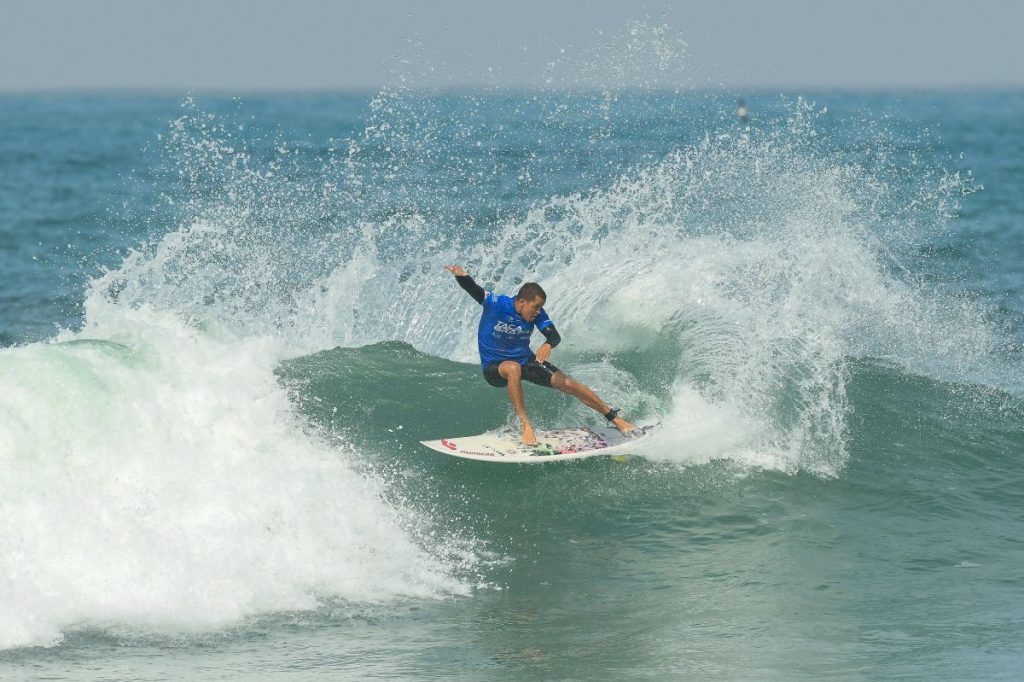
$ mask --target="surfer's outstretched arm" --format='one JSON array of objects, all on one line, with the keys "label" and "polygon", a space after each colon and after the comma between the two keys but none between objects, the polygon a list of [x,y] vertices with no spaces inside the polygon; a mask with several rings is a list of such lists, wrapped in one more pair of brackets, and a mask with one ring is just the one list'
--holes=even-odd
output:
[{"label": "surfer's outstretched arm", "polygon": [[461,266],[453,265],[445,266],[445,269],[452,273],[461,287],[475,299],[479,303],[483,303],[486,293]]}]

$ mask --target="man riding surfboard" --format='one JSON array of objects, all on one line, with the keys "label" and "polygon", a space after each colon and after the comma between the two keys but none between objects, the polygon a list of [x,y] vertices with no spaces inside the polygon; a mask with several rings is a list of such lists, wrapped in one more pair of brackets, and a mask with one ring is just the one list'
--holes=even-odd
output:
[{"label": "man riding surfboard", "polygon": [[[539,443],[526,413],[522,384],[524,380],[574,396],[586,405],[598,412],[623,433],[634,432],[635,426],[618,415],[619,411],[608,406],[590,388],[568,376],[548,361],[551,351],[562,340],[543,307],[547,295],[538,283],[530,282],[523,285],[515,297],[504,296],[482,289],[460,265],[449,265],[444,268],[452,273],[461,287],[483,306],[478,332],[478,345],[484,377],[489,384],[496,387],[507,387],[510,400],[522,426],[522,442],[532,446]],[[535,327],[547,338],[534,354],[531,350],[529,342]]]}]

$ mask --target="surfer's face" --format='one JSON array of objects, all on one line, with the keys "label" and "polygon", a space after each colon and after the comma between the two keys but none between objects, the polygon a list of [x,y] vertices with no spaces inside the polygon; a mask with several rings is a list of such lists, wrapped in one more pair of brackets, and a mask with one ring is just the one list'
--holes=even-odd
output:
[{"label": "surfer's face", "polygon": [[522,318],[528,322],[534,321],[539,314],[545,302],[543,297],[539,296],[531,300],[524,300],[516,297],[515,306],[516,311]]}]

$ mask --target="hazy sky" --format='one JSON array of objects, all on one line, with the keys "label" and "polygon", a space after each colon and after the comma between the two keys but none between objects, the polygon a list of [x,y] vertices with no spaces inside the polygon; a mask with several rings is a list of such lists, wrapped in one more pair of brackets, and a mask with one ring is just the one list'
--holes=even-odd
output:
[{"label": "hazy sky", "polygon": [[992,0],[846,0],[698,0],[667,2],[524,0],[354,1],[301,0],[0,0],[0,91],[70,88],[156,88],[174,91],[220,89],[233,90],[375,88],[404,77],[410,85],[543,85],[548,77],[555,83],[648,80],[662,85],[790,88],[845,87],[1024,86],[1024,50],[1020,46],[1024,17],[1024,2]]}]

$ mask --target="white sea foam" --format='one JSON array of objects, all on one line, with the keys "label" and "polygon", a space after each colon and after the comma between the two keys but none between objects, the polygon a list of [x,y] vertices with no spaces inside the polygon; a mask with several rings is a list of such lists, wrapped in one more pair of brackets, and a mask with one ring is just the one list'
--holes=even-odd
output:
[{"label": "white sea foam", "polygon": [[379,483],[345,463],[350,453],[326,447],[304,432],[272,371],[280,353],[278,341],[221,336],[191,326],[172,313],[113,306],[93,300],[85,330],[53,342],[0,351],[0,464],[0,648],[53,644],[71,627],[131,626],[154,632],[189,632],[225,626],[262,612],[314,608],[321,597],[358,604],[407,597],[429,597],[463,590],[449,568],[412,540],[414,518],[382,501]]}]

